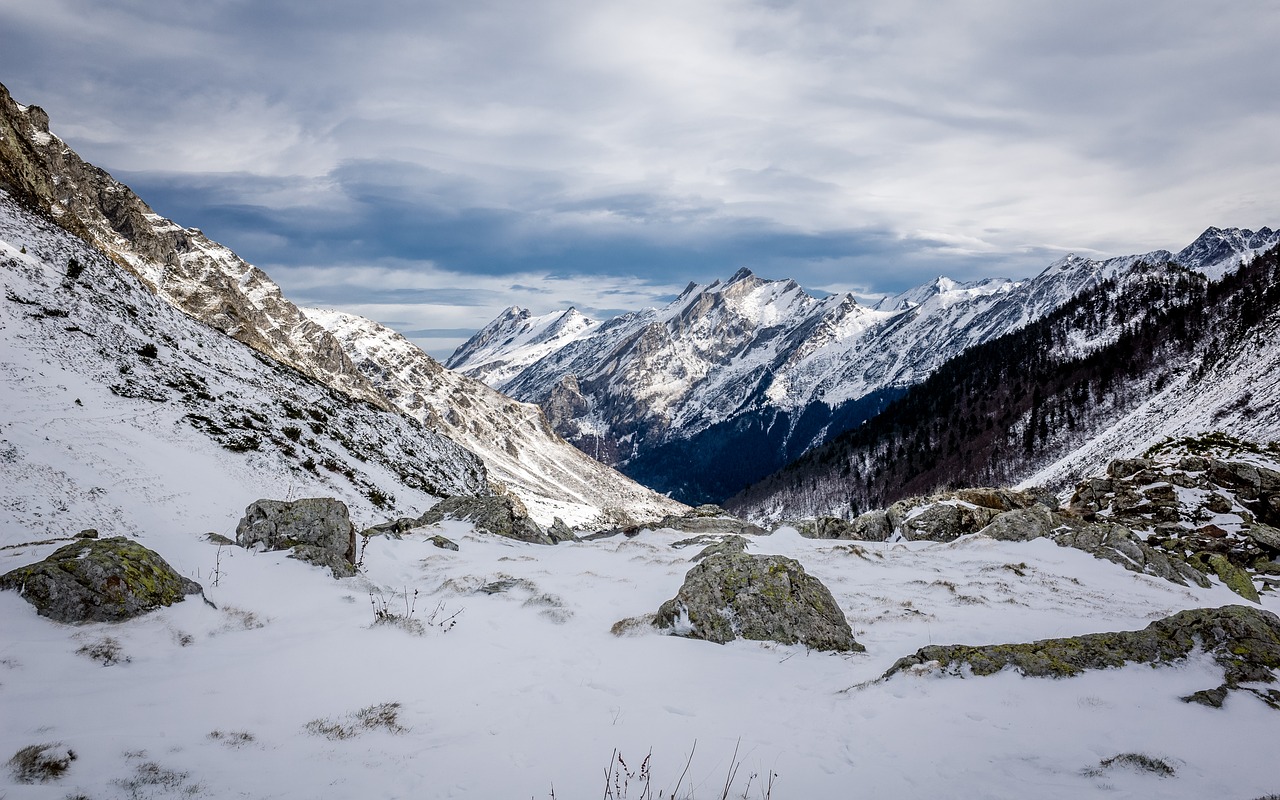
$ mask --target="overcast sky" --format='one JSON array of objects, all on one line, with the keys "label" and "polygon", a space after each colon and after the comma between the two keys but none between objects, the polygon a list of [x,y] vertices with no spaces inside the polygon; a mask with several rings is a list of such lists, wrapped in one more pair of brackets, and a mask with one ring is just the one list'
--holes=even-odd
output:
[{"label": "overcast sky", "polygon": [[391,325],[441,356],[509,304],[543,313],[573,304],[594,317],[666,302],[690,280],[706,283],[746,266],[766,278],[792,277],[809,289],[877,296],[945,274],[957,279],[1031,275],[1067,251],[1103,257],[1185,245],[1208,226],[1280,225],[1280,6],[1272,0],[879,2],[510,0],[297,0],[5,0],[0,5],[0,79],[18,101],[46,108],[55,134],[130,185],[159,212],[225,243],[276,279],[295,302],[348,309]]}]

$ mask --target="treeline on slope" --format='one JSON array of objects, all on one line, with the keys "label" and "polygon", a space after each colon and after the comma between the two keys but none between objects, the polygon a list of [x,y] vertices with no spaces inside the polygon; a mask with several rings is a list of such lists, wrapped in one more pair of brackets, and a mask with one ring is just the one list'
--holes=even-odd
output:
[{"label": "treeline on slope", "polygon": [[[731,511],[761,517],[831,513],[850,516],[906,497],[967,485],[1008,485],[1048,463],[1160,390],[1195,357],[1200,357],[1196,380],[1280,307],[1280,248],[1274,248],[1216,283],[1174,264],[1139,265],[1131,272],[1084,292],[1048,316],[1020,330],[968,350],[948,362],[879,415],[802,456],[782,470],[738,494],[726,504]],[[1079,342],[1111,342],[1083,347]]]}]

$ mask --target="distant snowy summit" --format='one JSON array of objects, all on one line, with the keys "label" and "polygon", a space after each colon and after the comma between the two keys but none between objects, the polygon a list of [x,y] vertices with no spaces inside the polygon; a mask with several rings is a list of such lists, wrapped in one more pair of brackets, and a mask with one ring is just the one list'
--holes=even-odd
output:
[{"label": "distant snowy summit", "polygon": [[586,451],[654,488],[689,502],[719,501],[817,445],[873,416],[890,400],[969,347],[997,338],[1047,315],[1083,291],[1123,277],[1139,263],[1173,263],[1218,279],[1280,240],[1276,231],[1210,228],[1176,255],[1166,250],[1101,260],[1066,254],[1032,278],[1018,281],[996,278],[964,283],[941,277],[866,307],[850,293],[814,298],[792,280],[765,280],[745,269],[707,286],[691,284],[666,308],[635,311],[604,322],[589,320],[574,309],[537,316],[516,307],[507,310],[454,352],[447,364],[516,398],[542,405],[557,432]]}]

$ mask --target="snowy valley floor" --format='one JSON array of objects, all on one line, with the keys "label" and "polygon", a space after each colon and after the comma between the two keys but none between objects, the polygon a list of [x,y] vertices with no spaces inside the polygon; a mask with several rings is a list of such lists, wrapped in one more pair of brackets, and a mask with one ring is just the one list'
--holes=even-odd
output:
[{"label": "snowy valley floor", "polygon": [[[611,634],[617,621],[649,613],[675,594],[697,549],[670,546],[687,535],[666,531],[549,547],[523,544],[450,524],[368,544],[364,575],[335,582],[325,570],[272,553],[215,547],[192,532],[147,535],[140,540],[203,585],[216,610],[196,597],[125,624],[69,626],[48,622],[13,592],[0,592],[0,759],[34,743],[61,742],[78,756],[58,783],[19,785],[0,775],[2,797],[437,798],[593,798],[604,794],[604,773],[616,748],[634,772],[651,751],[652,796],[669,797],[689,760],[679,797],[719,798],[737,748],[733,797],[763,797],[773,773],[772,798],[1146,798],[1255,798],[1280,791],[1273,762],[1280,715],[1249,694],[1233,693],[1220,711],[1179,701],[1180,696],[1221,683],[1221,671],[1208,657],[1165,669],[1134,665],[1058,681],[1008,674],[968,679],[906,675],[868,685],[897,659],[927,644],[1009,642],[1139,627],[1179,610],[1244,602],[1224,588],[1183,588],[1042,540],[1013,544],[971,536],[952,543],[861,544],[803,539],[788,529],[754,540],[750,552],[793,556],[832,590],[868,652],[846,657],[740,640],[725,646],[661,635],[644,625]],[[413,591],[424,636],[397,626],[372,626],[371,592],[402,613]],[[0,549],[0,573],[44,557],[61,543]],[[1128,752],[1160,759],[1177,771],[1172,777],[1101,761]],[[393,723],[362,726],[351,714],[384,703],[398,703]],[[440,532],[461,544],[458,553],[435,548],[426,538]],[[102,665],[105,638],[118,642],[117,664]],[[19,544],[23,533],[6,530],[3,545]],[[638,777],[624,796],[641,797]],[[99,650],[97,661],[77,649]]]}]

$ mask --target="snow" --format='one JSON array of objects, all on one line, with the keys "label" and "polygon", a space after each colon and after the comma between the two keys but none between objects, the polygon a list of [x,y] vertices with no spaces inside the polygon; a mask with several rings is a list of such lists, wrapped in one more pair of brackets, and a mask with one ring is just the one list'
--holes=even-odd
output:
[{"label": "snow", "polygon": [[[0,593],[2,754],[36,742],[61,742],[80,756],[56,787],[1,786],[13,797],[58,796],[78,790],[95,797],[130,797],[124,785],[148,762],[182,774],[196,797],[550,797],[592,797],[615,748],[634,769],[651,752],[655,788],[670,791],[692,752],[682,792],[717,797],[737,748],[736,794],[774,772],[774,797],[843,797],[856,785],[859,794],[910,798],[943,796],[1042,797],[1205,797],[1227,785],[1242,798],[1273,791],[1269,766],[1276,713],[1251,696],[1233,694],[1222,711],[1184,704],[1177,697],[1220,683],[1221,671],[1206,658],[1157,669],[1137,665],[1058,681],[1009,674],[963,680],[926,674],[874,681],[895,659],[929,643],[1015,641],[1136,627],[1180,609],[1233,602],[1226,589],[1184,589],[1045,542],[1002,543],[975,536],[950,543],[865,544],[861,556],[844,543],[804,540],[788,529],[753,541],[752,551],[796,558],[830,587],[868,653],[843,657],[742,640],[722,646],[663,635],[641,624],[615,637],[613,623],[653,611],[679,587],[692,552],[670,546],[685,535],[670,530],[550,547],[513,542],[450,523],[395,539],[372,539],[364,555],[365,574],[341,581],[282,554],[213,547],[188,532],[155,533],[143,539],[185,574],[201,580],[215,609],[194,598],[125,624],[68,626],[45,621],[12,592]],[[306,731],[312,719],[342,723],[347,714],[381,703],[399,703],[398,732],[376,729],[336,742]],[[428,623],[422,637],[392,626],[372,627],[371,594],[398,610],[417,591],[415,620],[458,614],[449,631]],[[1088,776],[1101,760],[1127,751],[1148,754],[1177,766],[1175,779],[1117,770]],[[102,666],[75,651],[108,635],[116,640],[128,662]],[[55,544],[1,550],[4,569],[44,556]],[[457,553],[436,549],[427,539],[439,532],[460,543]],[[487,595],[478,587],[511,578],[515,588]]]}]

